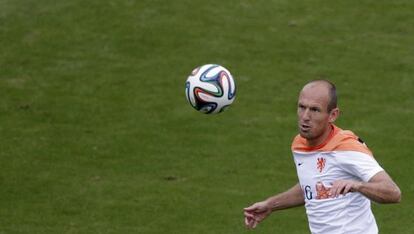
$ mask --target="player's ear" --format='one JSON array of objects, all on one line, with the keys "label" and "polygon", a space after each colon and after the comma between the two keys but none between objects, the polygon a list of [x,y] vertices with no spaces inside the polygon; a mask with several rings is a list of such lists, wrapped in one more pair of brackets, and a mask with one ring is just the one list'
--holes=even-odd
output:
[{"label": "player's ear", "polygon": [[339,116],[340,113],[339,108],[335,108],[331,110],[330,113],[329,118],[329,122],[331,123],[335,122],[335,121]]}]

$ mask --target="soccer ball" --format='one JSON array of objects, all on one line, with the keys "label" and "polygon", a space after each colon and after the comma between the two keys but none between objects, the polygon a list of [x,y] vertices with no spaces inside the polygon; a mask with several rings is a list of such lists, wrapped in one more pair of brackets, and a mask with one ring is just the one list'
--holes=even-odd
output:
[{"label": "soccer ball", "polygon": [[194,69],[186,82],[186,86],[185,90],[187,99],[193,108],[203,113],[208,114],[219,113],[225,110],[228,106],[232,104],[235,98],[236,89],[234,79],[228,70],[220,65],[212,64],[207,64]]}]

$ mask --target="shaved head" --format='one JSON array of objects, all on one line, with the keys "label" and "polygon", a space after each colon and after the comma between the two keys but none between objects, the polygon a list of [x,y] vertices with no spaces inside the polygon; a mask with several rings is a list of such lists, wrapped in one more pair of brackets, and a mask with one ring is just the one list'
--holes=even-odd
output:
[{"label": "shaved head", "polygon": [[314,80],[309,82],[303,87],[302,91],[308,88],[314,88],[318,86],[321,86],[325,88],[328,93],[329,101],[328,100],[327,111],[329,112],[335,108],[337,107],[337,98],[336,89],[335,85],[331,82],[327,80],[321,79],[317,80]]}]

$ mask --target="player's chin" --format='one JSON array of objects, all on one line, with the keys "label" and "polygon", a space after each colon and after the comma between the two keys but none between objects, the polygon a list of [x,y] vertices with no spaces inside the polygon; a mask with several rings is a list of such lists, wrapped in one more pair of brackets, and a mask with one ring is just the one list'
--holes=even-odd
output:
[{"label": "player's chin", "polygon": [[306,139],[312,139],[312,134],[309,130],[305,130],[299,129],[299,132],[300,136]]}]

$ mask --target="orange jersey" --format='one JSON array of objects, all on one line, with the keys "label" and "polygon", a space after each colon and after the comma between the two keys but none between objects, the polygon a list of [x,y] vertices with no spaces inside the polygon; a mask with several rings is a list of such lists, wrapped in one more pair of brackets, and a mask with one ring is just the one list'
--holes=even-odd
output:
[{"label": "orange jersey", "polygon": [[296,166],[299,182],[304,193],[305,201],[305,206],[308,218],[310,229],[312,233],[356,233],[371,234],[378,233],[378,229],[370,207],[370,200],[359,193],[349,193],[332,199],[329,195],[332,183],[337,180],[346,180],[369,181],[374,175],[383,170],[374,158],[372,153],[366,145],[352,132],[344,130],[332,125],[333,129],[325,142],[316,147],[308,147],[307,140],[299,135],[294,138],[291,148]]}]

